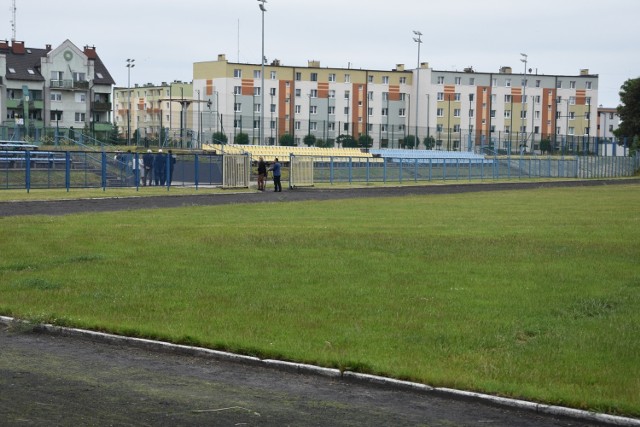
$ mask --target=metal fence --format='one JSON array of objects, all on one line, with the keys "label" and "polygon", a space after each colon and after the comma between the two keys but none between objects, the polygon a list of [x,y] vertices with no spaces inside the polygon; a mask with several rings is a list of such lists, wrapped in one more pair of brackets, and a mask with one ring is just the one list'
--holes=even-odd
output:
[{"label": "metal fence", "polygon": [[[255,179],[256,168],[248,155],[193,154],[154,153],[154,163],[161,166],[145,172],[143,154],[117,151],[67,151],[15,150],[0,157],[0,189],[47,189],[143,187],[147,185],[169,187],[248,187]],[[283,165],[283,176],[288,177],[291,187],[307,186],[322,183],[399,183],[441,181],[462,181],[543,178],[571,178],[575,179],[625,177],[636,175],[640,169],[640,158],[637,154],[631,157],[577,156],[477,156],[473,158],[432,157],[428,158],[378,157],[329,157],[295,156]]]}]

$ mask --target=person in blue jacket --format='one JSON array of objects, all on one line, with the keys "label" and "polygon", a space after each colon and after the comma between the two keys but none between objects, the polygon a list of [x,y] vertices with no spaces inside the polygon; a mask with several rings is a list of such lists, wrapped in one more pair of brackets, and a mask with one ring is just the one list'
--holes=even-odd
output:
[{"label": "person in blue jacket", "polygon": [[153,162],[154,170],[154,175],[155,185],[157,186],[159,185],[164,186],[166,181],[166,158],[164,153],[162,149],[159,149],[155,157]]},{"label": "person in blue jacket", "polygon": [[278,158],[275,158],[275,162],[269,167],[269,171],[272,171],[273,175],[274,187],[275,187],[274,191],[276,192],[280,192],[282,191],[281,180],[281,165],[279,162]]}]

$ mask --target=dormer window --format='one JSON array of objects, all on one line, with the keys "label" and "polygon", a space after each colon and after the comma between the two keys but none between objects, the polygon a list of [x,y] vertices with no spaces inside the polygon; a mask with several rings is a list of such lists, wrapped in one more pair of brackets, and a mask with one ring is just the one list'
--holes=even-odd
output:
[{"label": "dormer window", "polygon": [[14,74],[16,73],[15,69],[10,67],[8,69],[9,73]]},{"label": "dormer window", "polygon": [[30,69],[27,70],[28,74],[32,75],[36,75],[35,74],[34,70]]}]

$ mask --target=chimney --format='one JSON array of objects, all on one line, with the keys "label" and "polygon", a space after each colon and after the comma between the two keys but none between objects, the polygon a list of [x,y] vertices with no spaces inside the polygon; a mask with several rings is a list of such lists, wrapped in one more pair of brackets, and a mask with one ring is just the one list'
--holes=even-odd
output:
[{"label": "chimney", "polygon": [[580,71],[580,75],[582,76],[586,76],[590,75],[589,73],[589,69],[581,69]]},{"label": "chimney", "polygon": [[314,60],[309,60],[308,63],[308,68],[320,68],[320,61]]},{"label": "chimney", "polygon": [[7,49],[9,48],[9,44],[7,40],[0,40],[0,49]]},{"label": "chimney", "polygon": [[420,68],[424,69],[428,69],[429,67],[429,63],[427,62],[421,62],[420,64]]},{"label": "chimney", "polygon": [[397,64],[396,66],[396,70],[394,71],[404,71],[405,69],[404,64]]},{"label": "chimney", "polygon": [[50,44],[46,44],[46,51],[49,52],[52,50],[52,45]]},{"label": "chimney", "polygon": [[224,54],[218,54],[218,59],[216,59],[220,62],[226,62],[226,55]]},{"label": "chimney", "polygon": [[84,46],[84,54],[90,59],[96,59],[97,56],[95,46]]},{"label": "chimney", "polygon": [[500,69],[500,73],[503,74],[512,74],[512,68],[508,66],[502,66]]},{"label": "chimney", "polygon": [[13,40],[12,43],[12,53],[17,54],[24,54],[25,52],[24,42],[22,41],[17,41]]}]

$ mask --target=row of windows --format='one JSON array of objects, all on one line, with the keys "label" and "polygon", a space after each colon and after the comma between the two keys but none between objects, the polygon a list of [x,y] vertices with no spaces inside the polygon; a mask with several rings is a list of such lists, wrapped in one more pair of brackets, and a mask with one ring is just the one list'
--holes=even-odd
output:
[{"label": "row of windows", "polygon": [[[337,82],[337,73],[328,73],[328,82]],[[351,75],[346,72],[343,76],[343,83],[351,83]],[[382,84],[388,85],[390,81],[390,77],[384,74],[381,78]],[[242,69],[234,69],[234,78],[242,78]],[[261,70],[253,70],[253,79],[261,79]],[[310,81],[318,81],[318,73],[314,72],[310,72]],[[270,80],[277,80],[277,71],[270,71]],[[295,72],[295,81],[302,81],[302,72]],[[374,83],[375,79],[375,75],[369,73],[368,78],[368,83]],[[408,79],[402,75],[399,79],[399,84],[406,84]]]},{"label": "row of windows", "polygon": [[[525,87],[529,87],[529,79],[520,79],[520,86]],[[512,87],[512,79],[507,77],[504,81],[505,87]],[[445,76],[437,76],[437,84],[445,84]],[[462,77],[454,77],[454,85],[462,85]],[[568,87],[570,89],[576,89],[576,80],[570,80]],[[536,78],[534,87],[538,88],[542,87],[542,80]],[[559,89],[563,88],[563,80],[556,80],[556,88]],[[585,81],[585,89],[592,89],[592,81]],[[468,81],[468,85],[475,86],[475,77],[470,77]],[[492,86],[497,88],[498,84],[498,78],[492,78]]]}]

